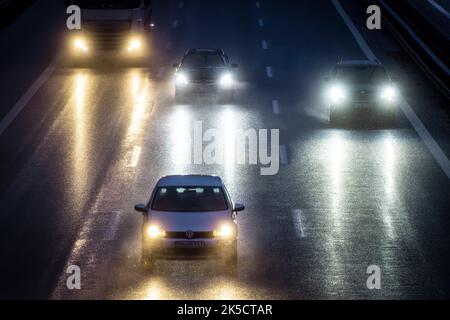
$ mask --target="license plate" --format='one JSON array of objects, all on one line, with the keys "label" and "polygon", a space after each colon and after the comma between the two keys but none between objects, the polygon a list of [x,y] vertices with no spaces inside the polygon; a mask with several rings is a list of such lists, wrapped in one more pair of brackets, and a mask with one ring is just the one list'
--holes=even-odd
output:
[{"label": "license plate", "polygon": [[175,247],[178,248],[201,248],[205,247],[205,242],[201,241],[179,241],[175,242]]},{"label": "license plate", "polygon": [[355,107],[358,108],[365,108],[369,107],[369,104],[367,103],[355,103]]}]

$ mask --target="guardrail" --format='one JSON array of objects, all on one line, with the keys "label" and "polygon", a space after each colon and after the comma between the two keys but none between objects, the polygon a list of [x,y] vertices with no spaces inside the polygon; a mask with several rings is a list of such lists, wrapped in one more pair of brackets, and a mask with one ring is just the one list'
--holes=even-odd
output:
[{"label": "guardrail", "polygon": [[407,1],[395,1],[378,0],[374,1],[382,8],[384,22],[393,33],[402,45],[424,71],[427,75],[439,88],[448,99],[450,99],[450,44],[446,35],[440,30],[426,17]]}]

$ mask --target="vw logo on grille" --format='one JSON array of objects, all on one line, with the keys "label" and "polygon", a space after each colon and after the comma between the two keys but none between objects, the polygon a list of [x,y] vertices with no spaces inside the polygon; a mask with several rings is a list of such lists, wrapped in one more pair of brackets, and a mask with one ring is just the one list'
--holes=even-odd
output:
[{"label": "vw logo on grille", "polygon": [[185,235],[187,239],[192,239],[194,236],[194,232],[191,230],[187,230],[189,231],[186,231]]}]

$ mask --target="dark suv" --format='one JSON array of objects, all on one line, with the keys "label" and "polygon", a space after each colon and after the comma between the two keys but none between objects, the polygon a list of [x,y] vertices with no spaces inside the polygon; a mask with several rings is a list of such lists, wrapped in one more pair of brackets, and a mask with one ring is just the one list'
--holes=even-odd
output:
[{"label": "dark suv", "polygon": [[220,49],[190,49],[184,56],[181,63],[173,64],[176,69],[175,80],[175,94],[177,101],[183,100],[190,94],[200,94],[209,93],[218,94],[226,100],[231,100],[234,98],[235,86],[235,79],[234,70],[238,66],[235,64],[231,64],[227,55]]},{"label": "dark suv", "polygon": [[398,92],[385,69],[378,61],[359,60],[357,61],[343,61],[337,64],[333,69],[331,77],[326,79],[328,83],[327,94],[327,99],[330,110],[330,121],[332,125],[336,125],[349,118],[368,118],[371,120],[379,120],[388,121],[389,124],[393,124],[396,118],[398,106]]}]

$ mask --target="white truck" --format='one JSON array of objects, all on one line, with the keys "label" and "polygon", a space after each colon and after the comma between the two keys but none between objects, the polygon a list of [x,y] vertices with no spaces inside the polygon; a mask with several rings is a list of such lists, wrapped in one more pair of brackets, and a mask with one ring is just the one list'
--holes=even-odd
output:
[{"label": "white truck", "polygon": [[118,59],[125,62],[133,62],[135,61],[144,62],[149,53],[149,31],[152,27],[151,20],[151,0],[64,0],[67,7],[74,5],[80,7],[81,17],[81,29],[68,31],[68,52],[70,59],[77,62],[81,60],[90,60],[96,58],[103,60],[106,58],[111,58]]}]

